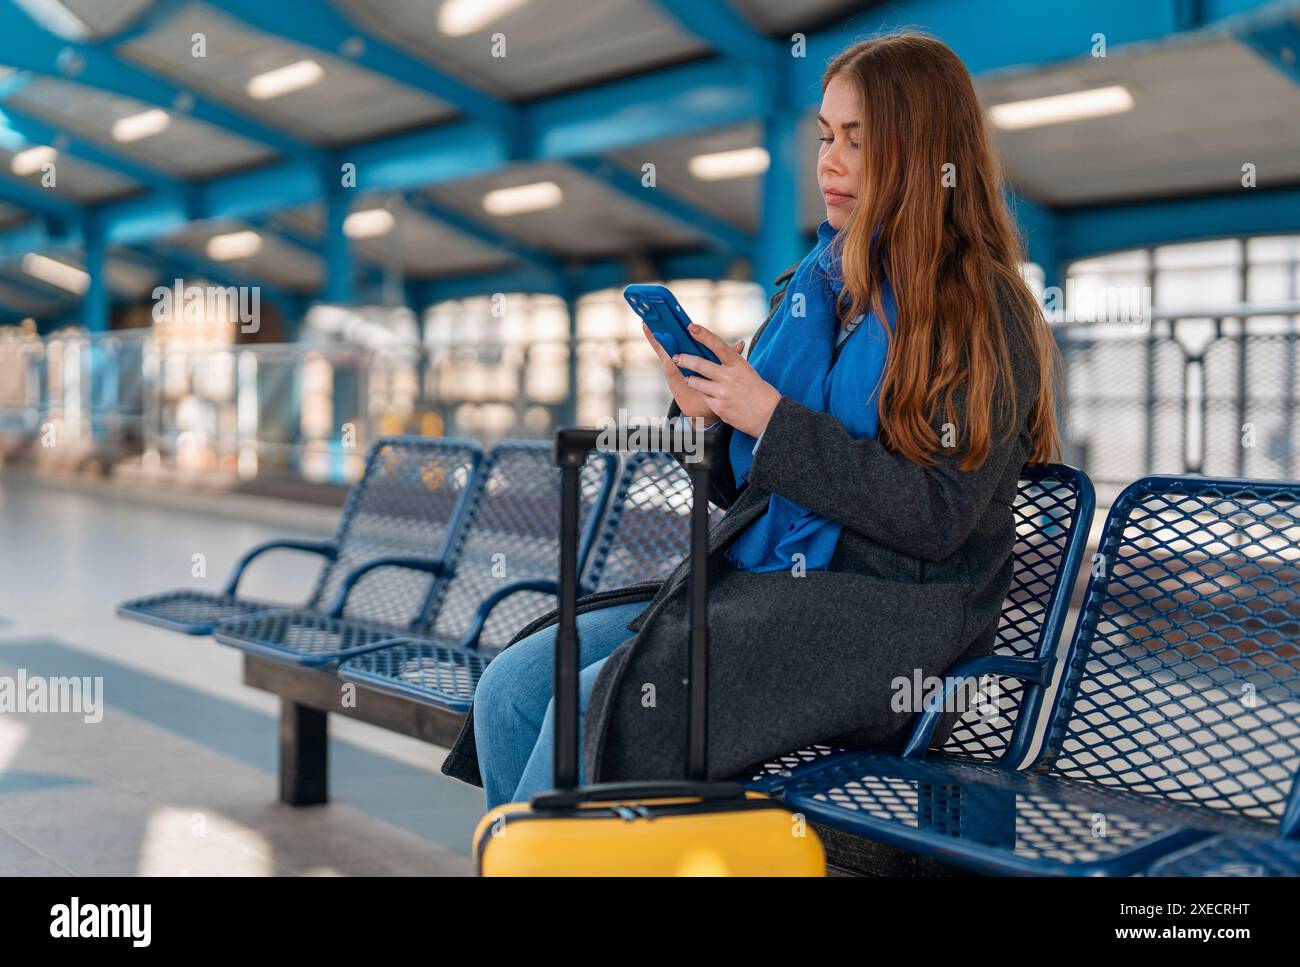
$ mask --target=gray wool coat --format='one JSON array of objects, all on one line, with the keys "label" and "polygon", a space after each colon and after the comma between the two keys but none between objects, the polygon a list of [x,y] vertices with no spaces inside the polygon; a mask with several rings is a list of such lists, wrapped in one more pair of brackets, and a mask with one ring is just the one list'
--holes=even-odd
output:
[{"label": "gray wool coat", "polygon": [[[710,533],[708,778],[727,778],[774,756],[821,741],[884,748],[904,744],[915,714],[892,709],[896,678],[939,676],[958,662],[992,652],[1001,605],[1010,587],[1015,536],[1012,505],[1030,444],[1026,423],[1040,378],[1021,326],[1003,307],[1017,390],[1015,427],[996,427],[995,444],[981,468],[959,470],[960,447],[940,456],[938,466],[927,469],[891,452],[874,439],[853,439],[836,418],[782,396],[765,431],[745,487],[737,492],[725,451],[730,428],[723,429],[709,497],[728,511]],[[581,598],[578,612],[645,599],[650,605],[627,627],[637,633],[608,656],[590,699],[584,726],[584,762],[587,782],[683,778],[686,746],[687,561],[665,580]],[[754,573],[735,571],[720,552],[764,511],[773,492],[844,525],[835,554],[825,571]],[[480,786],[471,715],[442,767],[446,774]],[[515,642],[555,622],[554,612],[522,629]],[[945,715],[931,745],[944,743],[957,716]],[[774,315],[794,268],[781,275],[771,306]]]}]

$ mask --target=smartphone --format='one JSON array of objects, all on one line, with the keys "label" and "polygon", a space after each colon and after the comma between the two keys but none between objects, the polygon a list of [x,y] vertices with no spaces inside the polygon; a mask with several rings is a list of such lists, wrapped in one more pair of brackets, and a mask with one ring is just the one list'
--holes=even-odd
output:
[{"label": "smartphone", "polygon": [[[628,285],[623,292],[624,297],[633,310],[640,316],[670,357],[679,353],[694,355],[716,363],[720,362],[714,353],[692,337],[687,329],[692,322],[669,289],[659,285]],[[686,376],[697,375],[684,367],[678,368]]]}]

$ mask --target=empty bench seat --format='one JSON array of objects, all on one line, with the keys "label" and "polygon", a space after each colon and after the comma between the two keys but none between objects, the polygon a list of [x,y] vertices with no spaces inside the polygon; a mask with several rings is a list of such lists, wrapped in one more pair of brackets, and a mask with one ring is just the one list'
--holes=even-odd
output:
[{"label": "empty bench seat", "polygon": [[[549,443],[506,442],[496,445],[483,460],[468,490],[463,516],[446,545],[420,539],[418,523],[406,515],[419,514],[420,479],[406,480],[407,498],[395,502],[385,520],[388,533],[410,537],[401,553],[373,558],[345,575],[327,612],[280,608],[222,624],[215,633],[217,642],[266,657],[307,666],[328,665],[405,635],[426,633],[448,642],[505,642],[516,630],[553,605],[558,554],[559,472],[551,463]],[[609,495],[616,460],[608,454],[594,455],[583,472],[583,512],[592,530]]]},{"label": "empty bench seat", "polygon": [[[451,532],[471,478],[482,454],[479,445],[473,440],[402,437],[379,440],[368,453],[363,476],[348,494],[332,541],[275,540],[253,548],[239,560],[221,593],[182,588],[127,601],[117,608],[118,615],[192,635],[210,635],[222,624],[284,606],[240,593],[239,588],[246,567],[271,550],[294,550],[318,554],[325,561],[308,601],[297,611],[323,616],[353,569],[374,558],[406,554],[437,555]],[[356,600],[368,597],[367,614],[386,615],[383,599],[401,588],[369,596],[369,585]],[[428,583],[428,579],[407,575],[396,584]]]}]

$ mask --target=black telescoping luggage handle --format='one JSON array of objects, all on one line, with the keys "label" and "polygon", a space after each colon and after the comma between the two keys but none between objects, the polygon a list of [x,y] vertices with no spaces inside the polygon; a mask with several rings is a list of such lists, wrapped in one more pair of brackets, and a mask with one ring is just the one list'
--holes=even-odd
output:
[{"label": "black telescoping luggage handle", "polygon": [[559,809],[574,808],[587,803],[676,798],[683,799],[697,799],[703,802],[731,802],[745,798],[745,786],[735,782],[704,782],[684,780],[648,780],[607,783],[552,790],[534,795],[530,801],[534,809]]},{"label": "black telescoping luggage handle", "polygon": [[[596,448],[604,431],[585,428],[563,428],[555,436],[554,460],[561,472],[559,608],[554,667],[554,783],[557,791],[576,789],[580,749],[579,724],[579,648],[576,617],[578,570],[580,474],[589,453]],[[704,783],[707,757],[707,561],[709,480],[716,433],[692,431],[699,448],[683,455],[692,486],[689,592],[690,637],[688,665],[687,782]]]}]

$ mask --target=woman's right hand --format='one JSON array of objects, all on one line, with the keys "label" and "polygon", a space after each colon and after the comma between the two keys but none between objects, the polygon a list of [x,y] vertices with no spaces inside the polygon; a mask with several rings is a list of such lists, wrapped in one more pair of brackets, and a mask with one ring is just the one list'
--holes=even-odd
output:
[{"label": "woman's right hand", "polygon": [[[687,386],[683,375],[661,344],[648,327],[643,322],[642,327],[644,336],[653,348],[661,363],[667,385],[683,416],[690,418],[703,418],[706,426],[718,420],[716,414],[712,411],[699,393]],[[744,340],[735,343],[733,348],[739,353],[743,349]]]}]

